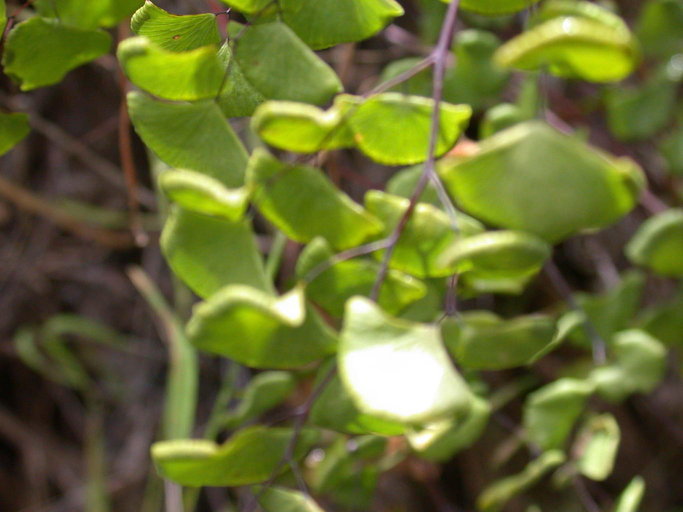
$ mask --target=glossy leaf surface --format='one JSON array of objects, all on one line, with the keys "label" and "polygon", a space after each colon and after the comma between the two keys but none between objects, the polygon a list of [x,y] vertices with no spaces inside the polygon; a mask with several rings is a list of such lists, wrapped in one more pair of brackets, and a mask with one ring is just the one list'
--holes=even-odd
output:
[{"label": "glossy leaf surface", "polygon": [[282,297],[276,297],[251,287],[234,285],[225,287],[196,308],[187,328],[189,340],[200,350],[225,356],[249,367],[283,369],[300,367],[319,360],[336,350],[336,338],[332,332],[306,303],[302,289],[296,288]]},{"label": "glossy leaf surface", "polygon": [[415,424],[430,422],[460,415],[466,415],[471,405],[471,394],[467,386],[452,365],[442,344],[438,330],[435,326],[413,323],[390,317],[380,310],[373,302],[361,297],[354,297],[348,301],[339,350],[339,371],[343,383],[361,411],[392,421]]},{"label": "glossy leaf surface", "polygon": [[320,170],[303,165],[285,164],[263,150],[255,150],[249,164],[247,183],[253,190],[253,202],[262,214],[289,237],[299,242],[308,242],[317,237],[323,237],[335,248],[342,249],[358,245],[382,229],[380,222],[332,184]]}]

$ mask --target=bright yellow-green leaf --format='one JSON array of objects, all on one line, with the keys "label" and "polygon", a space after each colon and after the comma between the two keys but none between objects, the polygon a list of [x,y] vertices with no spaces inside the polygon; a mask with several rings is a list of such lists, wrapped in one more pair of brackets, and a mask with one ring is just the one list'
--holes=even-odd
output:
[{"label": "bright yellow-green leaf", "polygon": [[179,16],[171,14],[157,6],[149,0],[132,16],[131,27],[135,34],[146,37],[155,44],[166,50],[177,52],[193,50],[207,45],[218,45],[220,41],[215,15],[210,13],[195,15],[187,15]]},{"label": "bright yellow-green leaf", "polygon": [[[472,11],[481,14],[495,16],[514,13],[526,9],[540,0],[461,0],[460,6],[462,9]],[[440,0],[449,4],[452,0]]]},{"label": "bright yellow-green leaf", "polygon": [[307,44],[314,49],[324,49],[341,43],[359,41],[367,38],[378,32],[391,22],[393,18],[403,15],[404,11],[400,4],[393,0],[280,0],[279,5],[284,22]]},{"label": "bright yellow-green leaf", "polygon": [[585,423],[578,434],[575,448],[579,453],[577,464],[580,473],[593,480],[600,481],[605,480],[612,472],[619,446],[621,436],[619,426],[615,418],[609,413],[591,416]]},{"label": "bright yellow-green leaf", "polygon": [[340,378],[360,411],[376,417],[408,424],[421,424],[466,415],[471,407],[472,395],[464,381],[455,370],[442,344],[438,328],[432,325],[414,323],[388,316],[373,302],[363,297],[354,297],[348,301],[338,355]]},{"label": "bright yellow-green leaf", "polygon": [[4,34],[4,31],[7,23],[6,10],[5,0],[0,0],[0,33]]},{"label": "bright yellow-green leaf", "polygon": [[246,187],[235,189],[228,189],[218,180],[210,176],[193,171],[183,170],[170,170],[162,173],[159,179],[159,185],[169,199],[187,210],[223,218],[232,221],[237,221],[242,217],[248,205],[249,192]]},{"label": "bright yellow-green leaf", "polygon": [[268,487],[261,493],[257,490],[258,500],[264,512],[325,512],[315,502],[312,497],[306,495],[299,491],[277,487]]},{"label": "bright yellow-green leaf", "polygon": [[359,245],[383,228],[380,222],[331,183],[320,170],[308,166],[283,163],[260,148],[253,153],[249,165],[247,182],[253,189],[253,201],[262,214],[289,237],[299,242],[308,242],[317,237],[324,237],[334,248],[343,249]]},{"label": "bright yellow-green leaf", "polygon": [[311,307],[307,306],[302,288],[296,288],[282,297],[277,297],[247,286],[234,285],[224,288],[196,307],[187,329],[189,339],[198,349],[230,358],[244,365],[257,368],[283,369],[300,367],[319,360],[336,351],[336,338]]},{"label": "bright yellow-green leaf", "polygon": [[62,24],[58,21],[35,16],[17,25],[10,32],[5,43],[2,62],[5,73],[18,83],[23,91],[27,91],[57,83],[70,71],[75,68],[92,61],[108,52],[111,44],[111,37],[105,31],[75,28]]},{"label": "bright yellow-green leaf", "polygon": [[229,188],[239,188],[244,182],[244,173],[247,163],[247,152],[216,104],[211,101],[188,104],[157,101],[142,93],[133,92],[128,94],[128,106],[133,125],[145,144],[162,160],[172,167],[196,171],[211,176]]},{"label": "bright yellow-green leaf", "polygon": [[494,225],[535,234],[551,242],[556,242],[578,231],[603,227],[614,222],[631,210],[635,204],[643,180],[641,170],[630,160],[613,158],[573,137],[565,135],[538,121],[529,121],[500,132],[482,142],[478,152],[471,157],[446,159],[437,169],[450,193],[467,212]]},{"label": "bright yellow-green leaf", "polygon": [[[193,487],[206,486],[242,486],[260,483],[268,480],[275,471],[283,468],[281,463],[293,434],[291,429],[256,426],[244,429],[235,434],[222,445],[206,440],[178,440],[158,442],[153,445],[151,451],[152,457],[158,472],[163,477],[185,486]],[[303,429],[295,455],[300,458],[315,440],[317,435],[309,429]]]},{"label": "bright yellow-green leaf", "polygon": [[229,284],[240,284],[247,285],[270,292],[272,287],[265,274],[261,257],[249,222],[245,220],[233,222],[188,211],[175,207],[166,223],[161,239],[161,246],[165,257],[175,274],[201,297],[208,297]]},{"label": "bright yellow-green leaf", "polygon": [[525,70],[547,69],[553,74],[564,77],[577,78],[594,82],[612,82],[622,80],[633,71],[639,59],[639,53],[636,41],[627,29],[618,28],[581,17],[565,16],[552,19],[530,29],[505,44],[496,52],[495,59],[501,66]]},{"label": "bright yellow-green leaf", "polygon": [[555,323],[551,318],[540,315],[531,315],[505,320],[488,311],[467,311],[457,317],[447,319],[442,325],[442,334],[449,350],[457,362],[464,368],[495,370],[524,365],[534,361],[540,352],[544,352],[547,347],[558,343],[556,336],[564,333],[556,329]]},{"label": "bright yellow-green leaf", "polygon": [[412,448],[422,458],[439,462],[447,461],[459,452],[473,444],[481,435],[488,423],[491,412],[491,408],[486,400],[475,395],[473,397],[471,409],[464,419],[446,420],[426,425],[421,429],[407,433],[407,438]]},{"label": "bright yellow-green leaf", "polygon": [[273,0],[220,0],[225,4],[245,14],[264,14],[267,8],[273,5]]},{"label": "bright yellow-green leaf", "polygon": [[522,493],[535,484],[550,471],[560,465],[565,461],[565,456],[563,452],[559,450],[553,450],[544,453],[529,463],[523,471],[515,475],[498,480],[486,488],[479,497],[477,501],[478,507],[482,512],[499,512],[507,502],[515,496]]},{"label": "bright yellow-green leaf", "polygon": [[[453,274],[454,266],[443,265],[440,261],[441,252],[461,236],[466,236],[477,230],[477,226],[466,222],[459,226],[454,226],[446,213],[430,204],[418,203],[396,246],[390,262],[390,267],[421,278],[430,277],[443,277]],[[374,190],[366,192],[365,205],[369,212],[381,219],[385,226],[383,236],[390,236],[409,205],[409,200]],[[383,256],[384,251],[375,253],[379,259]]]},{"label": "bright yellow-green leaf", "polygon": [[133,37],[120,42],[117,52],[117,56],[128,78],[136,85],[142,89],[161,98],[180,101],[191,101],[216,97],[223,82],[225,71],[217,54],[217,48],[213,45],[206,46],[183,52],[168,51],[154,44],[147,37]]},{"label": "bright yellow-green leaf", "polygon": [[28,115],[23,113],[0,113],[0,155],[3,155],[29,134],[30,128]]},{"label": "bright yellow-green leaf", "polygon": [[[387,165],[408,165],[426,161],[431,129],[431,120],[434,103],[432,99],[416,96],[408,96],[397,93],[384,93],[372,97],[363,103],[349,115],[349,124],[353,132],[356,143],[361,151],[377,162]],[[470,119],[472,110],[468,105],[455,105],[442,102],[440,112],[440,127],[436,147],[436,156],[441,156],[453,147]]]},{"label": "bright yellow-green leaf", "polygon": [[115,27],[120,21],[129,16],[144,3],[144,0],[89,0],[85,2],[81,0],[38,0],[33,4],[40,16],[54,19],[65,25],[87,29],[92,29],[100,27]]},{"label": "bright yellow-green leaf", "polygon": [[336,149],[355,146],[353,135],[346,124],[342,110],[334,107],[326,111],[320,109],[314,106],[302,103],[278,101],[270,101],[258,106],[251,121],[252,128],[263,141],[270,145],[284,150],[302,153],[314,153],[324,149]]},{"label": "bright yellow-green leaf", "polygon": [[676,277],[683,277],[683,209],[670,209],[651,218],[641,225],[639,229],[626,247],[626,254],[633,263],[646,267],[663,276]]},{"label": "bright yellow-green leaf", "polygon": [[614,512],[638,512],[645,490],[645,484],[644,479],[640,476],[635,476],[619,497],[614,509]]},{"label": "bright yellow-green leaf", "polygon": [[528,396],[524,409],[523,422],[528,439],[544,450],[557,449],[562,449],[577,420],[583,411],[586,401],[595,388],[591,382],[568,378],[561,378],[539,389]]},{"label": "bright yellow-green leaf", "polygon": [[295,101],[317,105],[321,105],[330,100],[333,95],[342,91],[342,84],[334,71],[302,42],[285,24],[277,22],[252,25],[245,28],[240,38],[234,42],[234,56],[246,80],[267,99]]}]

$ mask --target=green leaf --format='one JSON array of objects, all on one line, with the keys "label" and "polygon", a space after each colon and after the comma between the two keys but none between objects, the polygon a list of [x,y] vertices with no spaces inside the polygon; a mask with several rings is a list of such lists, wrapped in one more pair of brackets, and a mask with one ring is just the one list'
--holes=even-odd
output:
[{"label": "green leaf", "polygon": [[233,43],[234,56],[246,80],[267,99],[295,101],[317,105],[325,104],[335,94],[341,92],[343,88],[339,79],[332,69],[314,53],[283,23],[274,22],[254,25],[245,28],[239,40]]},{"label": "green leaf", "polygon": [[604,480],[612,473],[621,438],[619,426],[615,418],[609,413],[604,414],[591,416],[585,423],[577,436],[576,449],[579,453],[577,464],[580,473],[588,478],[598,481]]},{"label": "green leaf", "polygon": [[550,471],[560,465],[565,461],[565,456],[562,451],[557,450],[553,450],[544,453],[534,460],[529,463],[523,471],[515,475],[504,478],[495,482],[487,487],[478,498],[477,502],[479,509],[483,512],[495,512],[500,511],[505,504],[515,496],[522,493],[535,484]]},{"label": "green leaf", "polygon": [[[279,469],[293,433],[291,429],[256,426],[247,428],[235,434],[222,445],[207,440],[178,440],[158,442],[152,446],[151,453],[157,470],[161,476],[182,485],[191,487],[208,486],[242,486],[260,483],[268,480],[275,471]],[[297,457],[303,455],[308,447],[315,441],[316,436],[311,430],[303,430],[296,452]]]},{"label": "green leaf", "polygon": [[111,44],[111,38],[107,33],[99,30],[88,30],[63,25],[57,21],[36,16],[15,26],[10,32],[6,40],[2,62],[5,73],[18,83],[24,92],[60,82],[67,73],[75,68],[92,61],[108,52]]},{"label": "green leaf", "polygon": [[583,18],[612,27],[618,30],[628,31],[628,26],[620,16],[602,5],[582,0],[549,0],[540,5],[540,8],[533,13],[530,21],[532,25],[537,25],[554,18],[569,16]]},{"label": "green leaf", "polygon": [[626,246],[626,253],[629,259],[635,264],[647,267],[659,275],[673,277],[683,277],[683,209],[677,208],[668,210],[658,214],[644,222]]},{"label": "green leaf", "polygon": [[166,50],[176,52],[190,51],[204,46],[220,44],[220,37],[216,22],[216,16],[210,13],[195,15],[185,15],[181,16],[173,15],[158,7],[149,0],[133,15],[131,22],[132,31],[136,34],[147,38],[153,43]]},{"label": "green leaf", "polygon": [[551,247],[541,239],[531,234],[519,231],[491,231],[456,240],[441,254],[441,261],[442,265],[450,268],[455,267],[456,272],[476,279],[489,280],[526,279],[538,273],[551,253]]},{"label": "green leaf", "polygon": [[593,391],[595,387],[589,382],[568,378],[561,378],[528,395],[524,408],[523,423],[529,440],[544,450],[563,449],[575,423],[583,411],[586,401]]},{"label": "green leaf", "polygon": [[217,54],[216,46],[210,45],[183,52],[170,51],[156,45],[146,37],[133,37],[120,42],[117,52],[118,59],[127,76],[135,85],[148,92],[162,98],[180,101],[193,101],[201,99],[216,98],[222,85],[225,71]]},{"label": "green leaf", "polygon": [[[443,277],[453,274],[453,266],[443,265],[439,259],[443,250],[455,241],[458,237],[467,235],[466,229],[476,230],[478,226],[463,223],[461,231],[455,231],[458,226],[454,226],[446,213],[431,205],[423,203],[418,203],[399,240],[395,247],[390,263],[391,268],[422,278],[429,277]],[[408,199],[390,195],[376,190],[371,190],[366,193],[365,204],[369,212],[379,218],[384,224],[383,237],[390,236],[409,205]],[[383,257],[384,251],[378,251],[375,255],[379,258]]]},{"label": "green leaf", "polygon": [[639,322],[638,326],[645,331],[657,339],[669,346],[675,346],[683,348],[683,315],[680,314],[683,309],[683,294],[679,291],[677,295],[670,301],[657,305],[646,310],[643,314]]},{"label": "green leaf", "polygon": [[164,228],[161,239],[161,246],[165,257],[174,273],[201,297],[208,297],[228,284],[241,284],[251,286],[264,291],[270,291],[272,287],[267,278],[251,227],[248,221],[231,222],[176,208],[172,212]]},{"label": "green leaf", "polygon": [[525,70],[537,70],[547,68],[551,73],[562,77],[577,78],[594,82],[612,82],[622,80],[633,71],[639,59],[637,43],[627,28],[612,26],[583,17],[563,16],[549,20],[528,30],[504,44],[496,53],[495,59],[501,66]]},{"label": "green leaf", "polygon": [[656,339],[641,330],[631,329],[616,334],[610,345],[614,360],[610,365],[596,368],[590,373],[590,380],[595,383],[597,392],[604,398],[612,402],[620,402],[633,393],[650,393],[664,377],[666,369],[666,348]]},{"label": "green leaf", "polygon": [[556,242],[578,231],[603,227],[614,222],[631,210],[635,204],[643,179],[640,169],[630,160],[613,158],[573,137],[565,135],[538,121],[529,121],[495,134],[481,143],[478,153],[466,158],[450,158],[437,168],[448,190],[463,208],[476,217],[498,226],[533,233],[551,242]]},{"label": "green leaf", "polygon": [[244,182],[244,174],[248,156],[243,146],[217,106],[212,102],[204,102],[189,104],[175,104],[157,101],[142,93],[134,92],[128,94],[128,106],[133,125],[145,144],[171,167],[196,171],[213,177],[229,188],[240,187]]},{"label": "green leaf", "polygon": [[262,493],[257,490],[258,500],[264,512],[324,512],[313,500],[312,498],[298,491],[277,487],[267,487]]},{"label": "green leaf", "polygon": [[438,462],[445,462],[461,451],[467,448],[477,441],[488,424],[491,412],[491,408],[488,402],[484,399],[475,395],[473,397],[471,409],[465,418],[453,420],[449,419],[426,425],[424,428],[407,433],[407,438],[413,450],[422,458]]},{"label": "green leaf", "polygon": [[235,189],[228,189],[218,180],[210,176],[193,171],[183,170],[169,170],[162,173],[159,178],[159,186],[170,200],[187,210],[223,218],[230,221],[236,221],[242,218],[248,204],[249,192],[246,187]]},{"label": "green leaf", "polygon": [[479,135],[482,140],[490,137],[496,133],[504,130],[527,119],[519,105],[508,103],[500,103],[486,111],[482,120],[479,131]]},{"label": "green leaf", "polygon": [[[540,0],[461,0],[460,8],[481,14],[495,16],[514,13],[523,10],[539,1]],[[440,0],[449,4],[452,0]]]},{"label": "green leaf", "polygon": [[636,26],[636,34],[643,46],[645,54],[657,57],[666,57],[680,53],[683,42],[683,35],[679,29],[683,23],[683,5],[677,0],[650,0],[644,6]]},{"label": "green leaf", "polygon": [[81,0],[37,0],[34,5],[39,15],[48,18],[53,18],[63,24],[86,29],[92,29],[100,27],[115,27],[120,21],[129,16],[143,4],[144,0],[89,0],[85,3]]},{"label": "green leaf", "polygon": [[404,14],[403,8],[395,0],[347,0],[343,2],[336,0],[280,0],[279,4],[283,21],[308,45],[314,49],[322,49],[331,47],[342,43],[360,41],[369,37],[380,31],[395,18]]},{"label": "green leaf", "polygon": [[269,101],[257,107],[251,122],[251,127],[265,143],[280,149],[301,153],[313,153],[326,149],[350,148],[355,145],[353,136],[345,122],[345,113],[336,106],[326,111],[321,110],[314,106],[301,103],[278,101]]},{"label": "green leaf", "polygon": [[198,349],[227,357],[247,366],[258,368],[286,369],[300,367],[319,360],[335,351],[337,342],[334,333],[328,328],[311,307],[306,305],[303,290],[299,287],[278,298],[247,286],[234,285],[226,287],[195,308],[187,329],[189,339]]},{"label": "green leaf", "polygon": [[645,484],[644,479],[640,476],[635,476],[621,494],[614,508],[614,512],[638,512],[645,490]]},{"label": "green leaf", "polygon": [[5,29],[7,21],[5,0],[0,0],[0,34],[4,34]]},{"label": "green leaf", "polygon": [[381,223],[332,184],[320,170],[303,165],[289,164],[281,162],[262,149],[257,149],[252,155],[249,165],[247,180],[249,186],[253,188],[253,202],[264,216],[286,235],[297,242],[308,242],[319,236],[325,238],[334,248],[343,249],[359,245],[382,229]]},{"label": "green leaf", "polygon": [[[379,270],[379,263],[368,259],[357,259],[335,262],[333,250],[324,239],[316,238],[302,252],[297,263],[297,277],[306,281],[309,273],[319,274],[307,283],[306,289],[308,298],[334,316],[342,318],[346,301],[354,295],[369,295]],[[397,314],[410,304],[422,298],[426,293],[426,286],[417,279],[407,274],[391,269],[380,292],[379,305],[390,314]],[[320,273],[319,269],[323,266],[327,268]]]},{"label": "green leaf", "polygon": [[256,89],[247,79],[242,71],[238,62],[233,56],[232,49],[228,41],[220,47],[218,54],[223,63],[224,67],[227,71],[224,85],[217,99],[219,105],[225,116],[232,117],[251,116],[258,105],[265,101],[263,94]]},{"label": "green leaf", "polygon": [[0,156],[6,153],[27,136],[30,132],[29,118],[27,114],[21,113],[0,113]]},{"label": "green leaf", "polygon": [[[426,161],[431,129],[431,119],[434,103],[432,99],[416,96],[408,96],[397,93],[384,93],[373,96],[358,107],[349,117],[348,121],[359,149],[377,162],[387,165],[408,165]],[[435,154],[440,157],[453,147],[469,121],[472,111],[468,105],[455,105],[447,103],[441,103],[440,127]],[[411,130],[406,130],[405,126],[410,126]]]},{"label": "green leaf", "polygon": [[667,171],[678,176],[683,175],[683,128],[678,128],[666,136],[661,142],[659,146],[660,151],[665,160]]},{"label": "green leaf", "polygon": [[[338,375],[334,375],[311,409],[310,420],[316,426],[348,434],[373,434],[385,436],[394,436],[403,434],[407,430],[405,426],[394,421],[390,421],[362,412],[355,404],[353,399],[341,381]],[[331,364],[321,366],[317,383],[330,372]]]},{"label": "green leaf", "polygon": [[413,323],[387,316],[371,301],[362,297],[354,297],[348,301],[338,356],[340,376],[344,385],[362,412],[388,420],[411,424],[427,423],[446,418],[466,415],[471,405],[471,393],[466,384],[453,367],[442,344],[437,326]]},{"label": "green leaf", "polygon": [[273,0],[220,0],[221,2],[245,14],[264,14],[265,10],[274,3]]},{"label": "green leaf", "polygon": [[556,330],[555,323],[552,318],[540,315],[521,316],[510,320],[503,320],[492,312],[484,311],[468,311],[457,317],[446,319],[442,325],[442,335],[448,349],[458,363],[467,369],[477,369],[496,370],[520,366],[534,362],[538,354],[545,351],[549,346],[555,346],[558,342],[558,337],[561,330]]},{"label": "green leaf", "polygon": [[296,386],[296,381],[292,373],[281,371],[267,371],[254,376],[249,382],[235,411],[226,415],[228,426],[240,425],[257,417],[281,403],[293,392]]}]

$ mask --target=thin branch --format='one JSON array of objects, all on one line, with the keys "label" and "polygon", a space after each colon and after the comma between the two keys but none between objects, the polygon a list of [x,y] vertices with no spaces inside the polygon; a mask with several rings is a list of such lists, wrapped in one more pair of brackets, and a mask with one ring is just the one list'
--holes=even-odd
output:
[{"label": "thin branch", "polygon": [[594,364],[601,365],[606,363],[606,343],[591,320],[587,316],[585,311],[577,302],[574,298],[573,291],[553,261],[549,261],[546,265],[544,270],[554,287],[573,310],[581,312],[584,314],[583,328],[586,335],[591,342],[593,355]]},{"label": "thin branch", "polygon": [[601,508],[590,493],[582,477],[578,475],[571,479],[574,489],[575,487],[576,492],[581,503],[586,512],[601,512]]},{"label": "thin branch", "polygon": [[390,262],[397,244],[411,217],[422,193],[434,174],[436,145],[440,130],[441,114],[441,103],[443,95],[443,85],[445,72],[456,24],[459,4],[459,0],[453,0],[449,5],[442,27],[438,43],[431,56],[424,60],[433,60],[434,64],[433,87],[433,105],[430,135],[427,157],[422,174],[410,199],[409,205],[389,238],[389,243],[371,293],[371,299],[377,301],[382,286],[387,276]]},{"label": "thin branch", "polygon": [[323,262],[315,267],[304,276],[302,280],[307,283],[310,283],[331,267],[339,263],[362,256],[367,255],[380,250],[386,249],[390,243],[389,239],[385,239],[356,247],[355,247],[335,255],[327,261]]}]

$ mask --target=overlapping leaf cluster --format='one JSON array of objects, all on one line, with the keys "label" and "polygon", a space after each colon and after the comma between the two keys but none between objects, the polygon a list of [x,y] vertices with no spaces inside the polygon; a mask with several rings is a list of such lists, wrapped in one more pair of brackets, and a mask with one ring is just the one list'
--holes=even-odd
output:
[{"label": "overlapping leaf cluster", "polygon": [[[37,15],[16,25],[9,33],[2,63],[24,91],[54,83],[68,71],[107,52],[111,40],[104,30],[139,7],[131,18],[134,36],[119,43],[116,56],[135,88],[126,99],[134,128],[147,147],[169,167],[158,178],[159,187],[173,205],[161,237],[162,250],[173,272],[200,298],[185,331],[193,347],[265,371],[252,381],[238,409],[222,419],[222,428],[233,432],[227,441],[174,439],[156,443],[151,452],[161,475],[185,486],[240,486],[270,483],[256,493],[264,510],[319,510],[318,505],[299,492],[272,485],[274,477],[288,485],[287,465],[320,442],[327,454],[309,474],[311,487],[345,507],[367,507],[379,473],[411,453],[431,460],[444,461],[476,442],[499,407],[480,373],[532,365],[568,339],[581,348],[596,339],[581,328],[589,325],[607,345],[608,361],[537,388],[525,398],[522,423],[523,440],[538,454],[521,473],[493,482],[479,497],[480,510],[495,510],[554,470],[560,487],[580,475],[598,481],[610,475],[619,444],[619,427],[612,415],[587,412],[592,396],[615,402],[653,390],[664,376],[667,343],[680,342],[678,302],[654,309],[633,323],[643,283],[640,273],[624,277],[620,287],[603,296],[577,296],[575,308],[561,315],[542,312],[507,318],[482,309],[444,315],[444,296],[522,293],[551,258],[554,246],[579,233],[603,229],[626,216],[636,205],[645,183],[642,171],[632,160],[613,156],[539,119],[522,92],[516,103],[498,104],[513,70],[550,73],[554,76],[600,83],[620,81],[634,71],[643,53],[665,59],[660,71],[638,89],[609,88],[605,105],[616,137],[646,138],[668,126],[677,85],[683,76],[680,53],[656,30],[673,2],[651,1],[641,19],[636,38],[619,16],[590,2],[549,0],[534,8],[525,31],[504,43],[484,29],[469,29],[457,34],[444,83],[444,101],[437,106],[431,96],[431,71],[414,72],[396,86],[362,95],[346,94],[339,76],[315,51],[372,37],[404,12],[394,0],[221,0],[248,23],[229,22],[223,38],[215,14],[173,15],[151,2],[61,2],[37,1]],[[664,277],[683,278],[683,211],[674,208],[647,220],[626,248],[628,259]],[[360,204],[344,192],[315,163],[315,155],[341,149],[355,151],[384,166],[411,166],[396,171],[385,192],[370,189]],[[247,424],[288,396],[300,374],[318,372],[306,428],[269,428]],[[302,244],[294,282],[278,289],[263,259],[263,233]],[[530,0],[463,0],[460,8],[488,16],[510,15],[537,3]],[[440,112],[434,155],[439,158],[433,186],[418,198],[412,196],[427,157],[434,108]],[[0,153],[8,150],[29,132],[24,114],[1,114]],[[474,114],[483,114],[481,142],[468,152],[453,150]],[[681,134],[673,130],[662,142],[672,171],[681,170]],[[617,511],[636,510],[643,483],[636,478],[619,501]],[[408,58],[389,64],[380,80],[393,80],[420,61]],[[384,436],[404,436],[407,445],[398,455],[385,450]],[[250,116],[248,136],[236,133],[234,118]]]}]

